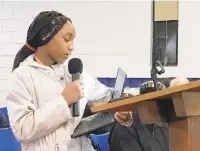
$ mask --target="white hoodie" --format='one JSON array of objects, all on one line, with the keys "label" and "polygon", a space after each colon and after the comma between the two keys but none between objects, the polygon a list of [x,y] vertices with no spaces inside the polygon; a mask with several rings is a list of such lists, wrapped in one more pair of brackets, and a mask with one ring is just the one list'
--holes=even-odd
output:
[{"label": "white hoodie", "polygon": [[71,77],[67,70],[66,65],[56,65],[51,68],[43,65],[39,64],[33,60],[33,55],[25,60],[12,74],[11,81],[11,86],[7,98],[7,103],[8,111],[12,129],[16,137],[22,144],[22,151],[92,151],[94,150],[89,139],[84,136],[76,139],[72,139],[71,136],[74,130],[79,123],[81,119],[84,112],[85,107],[88,100],[94,100],[99,98],[103,96],[108,89],[107,87],[103,85],[83,70],[82,76],[84,83],[84,98],[80,100],[80,108],[81,106],[80,116],[75,118],[71,116],[71,110],[68,106],[66,101],[61,94],[67,84],[71,81]]}]

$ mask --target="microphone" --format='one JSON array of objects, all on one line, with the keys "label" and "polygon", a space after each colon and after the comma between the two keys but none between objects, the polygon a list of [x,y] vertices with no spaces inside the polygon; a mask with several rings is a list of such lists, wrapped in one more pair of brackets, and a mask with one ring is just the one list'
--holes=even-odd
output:
[{"label": "microphone", "polygon": [[[72,76],[72,81],[75,81],[81,79],[81,74],[83,70],[83,66],[82,61],[78,58],[73,58],[69,61],[68,66],[68,70],[69,72]],[[79,102],[77,102],[73,104],[72,107],[73,115],[74,117],[78,117],[80,114],[80,109]]]}]

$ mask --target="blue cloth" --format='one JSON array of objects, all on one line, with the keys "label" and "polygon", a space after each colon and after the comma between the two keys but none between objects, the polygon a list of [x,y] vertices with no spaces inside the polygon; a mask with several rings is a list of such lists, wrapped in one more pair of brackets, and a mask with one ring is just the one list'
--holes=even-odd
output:
[{"label": "blue cloth", "polygon": [[6,128],[4,129],[0,129],[0,151],[21,151],[21,145],[16,139],[11,129],[10,128]]},{"label": "blue cloth", "polygon": [[94,134],[90,134],[90,138],[94,147],[98,145],[101,150],[102,151],[109,151],[109,142],[108,144],[109,133],[105,133],[105,134],[96,135]]},{"label": "blue cloth", "polygon": [[7,108],[0,108],[0,127],[3,125],[3,127],[8,127],[6,128],[0,128],[0,146],[0,151],[21,151],[21,145],[16,139],[11,129],[12,128],[7,128],[11,125],[9,125],[9,121],[8,117]]}]

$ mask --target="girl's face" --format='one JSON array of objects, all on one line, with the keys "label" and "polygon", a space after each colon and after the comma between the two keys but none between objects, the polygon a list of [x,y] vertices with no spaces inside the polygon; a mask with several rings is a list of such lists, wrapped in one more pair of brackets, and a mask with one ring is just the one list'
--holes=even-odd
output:
[{"label": "girl's face", "polygon": [[71,55],[71,51],[73,50],[74,44],[75,33],[75,29],[71,22],[69,20],[60,30],[49,42],[47,45],[47,52],[50,57],[55,61],[60,64],[64,63],[67,58],[68,60],[69,55]]}]

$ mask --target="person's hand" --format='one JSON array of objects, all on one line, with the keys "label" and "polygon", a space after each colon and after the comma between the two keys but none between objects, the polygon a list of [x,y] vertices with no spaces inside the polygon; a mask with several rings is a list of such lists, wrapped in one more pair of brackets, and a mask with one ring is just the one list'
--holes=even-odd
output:
[{"label": "person's hand", "polygon": [[135,96],[129,93],[123,93],[122,95],[124,98],[129,97],[133,97]]},{"label": "person's hand", "polygon": [[[116,121],[122,125],[127,126],[131,126],[133,122],[133,120],[132,113],[130,112],[116,112],[114,117]],[[132,97],[132,95],[127,93],[123,93],[122,96],[125,97],[129,97],[131,95]]]},{"label": "person's hand", "polygon": [[77,80],[75,81],[74,81],[68,84],[65,88],[62,93],[62,95],[66,101],[67,101],[68,105],[74,104],[75,103],[83,97],[83,87],[81,81],[82,80]]},{"label": "person's hand", "polygon": [[170,87],[173,87],[182,85],[190,83],[190,81],[186,78],[178,77],[180,78],[177,78],[173,79],[170,83]]},{"label": "person's hand", "polygon": [[127,126],[131,126],[133,124],[133,120],[132,113],[130,112],[116,112],[114,117],[116,121],[122,125]]}]

